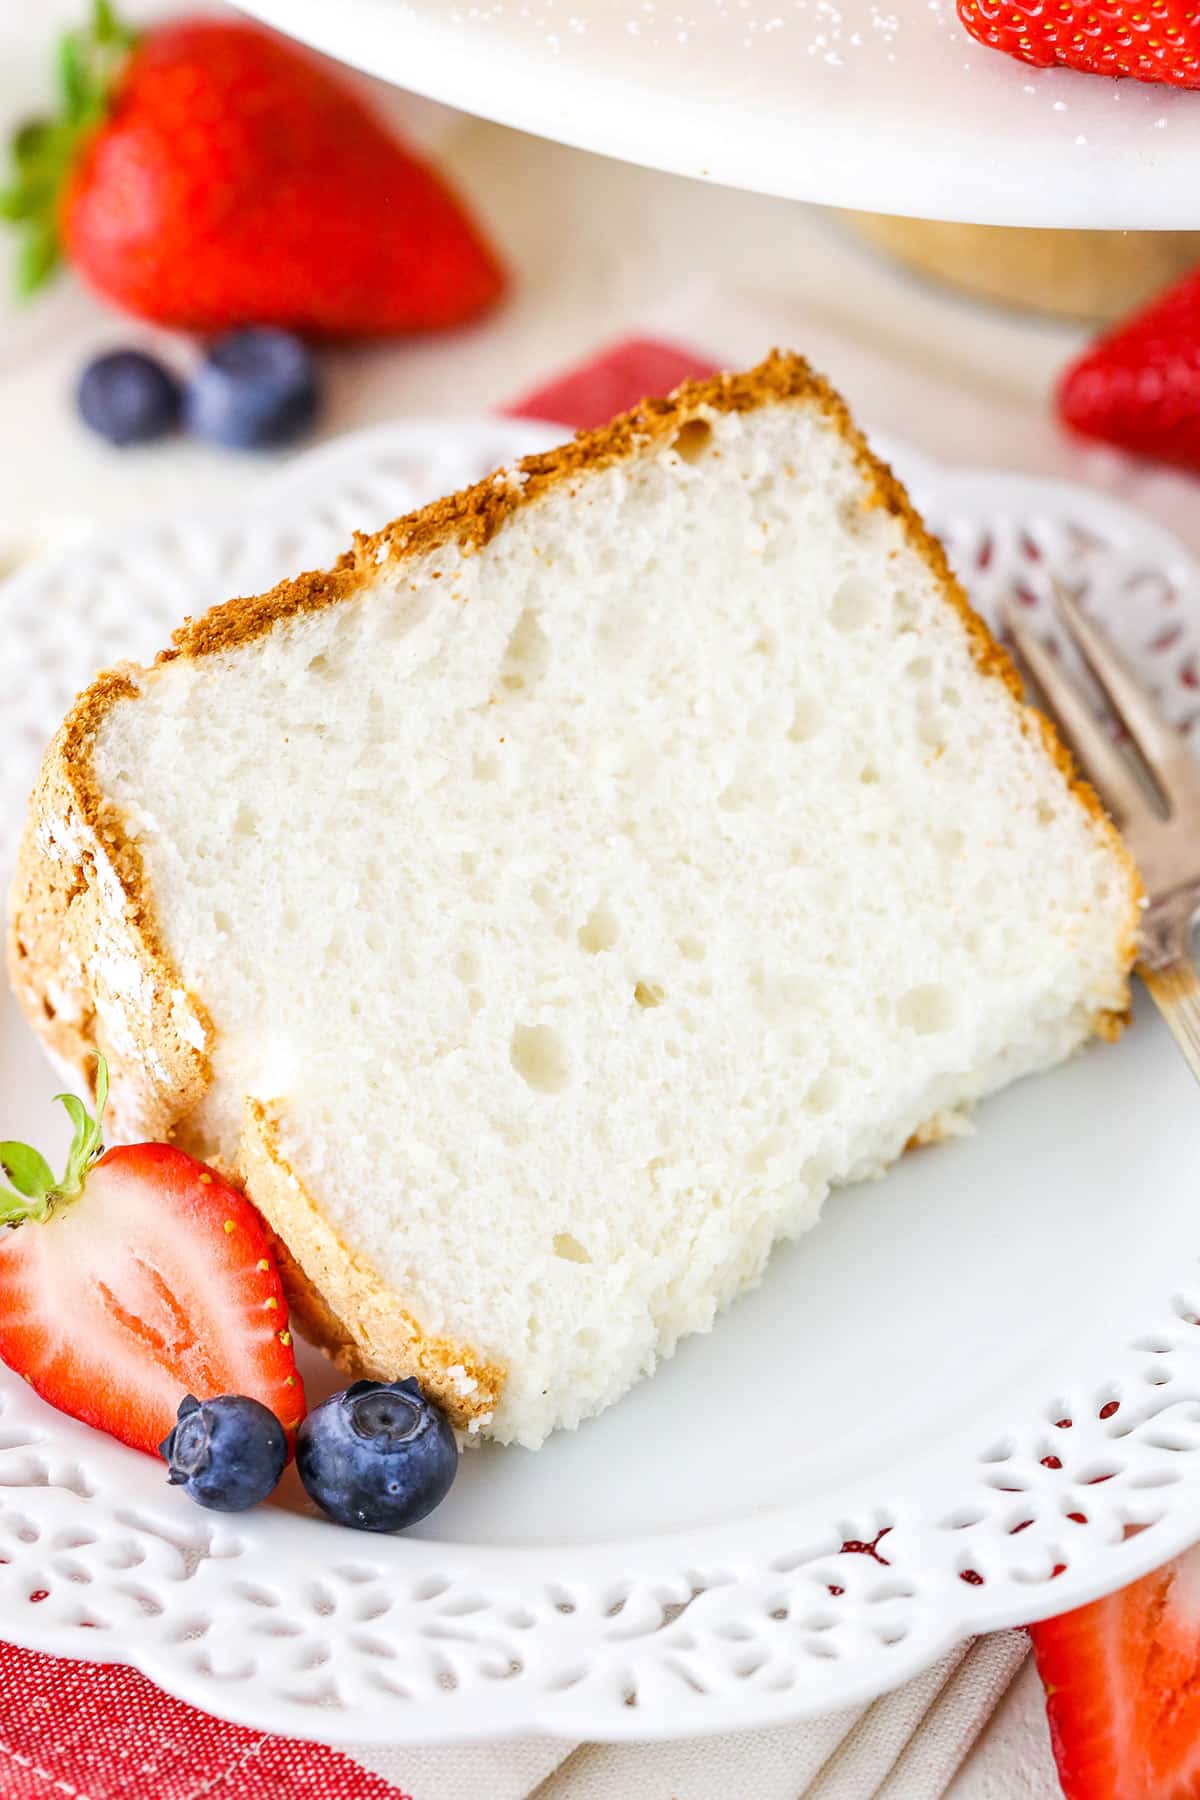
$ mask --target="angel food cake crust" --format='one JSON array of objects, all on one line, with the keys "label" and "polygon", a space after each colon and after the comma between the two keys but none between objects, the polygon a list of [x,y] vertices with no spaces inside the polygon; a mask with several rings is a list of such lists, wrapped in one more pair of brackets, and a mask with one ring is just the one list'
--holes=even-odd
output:
[{"label": "angel food cake crust", "polygon": [[[92,763],[93,746],[110,709],[139,693],[135,668],[102,674],[80,697],[49,748],[35,789],[11,895],[8,955],[12,987],[52,1055],[87,1078],[96,1048],[110,1060],[119,1135],[188,1138],[188,1119],[213,1082],[214,1027],[201,995],[188,993],[165,946],[134,826],[104,794]],[[1044,745],[1095,831],[1128,873],[1129,910],[1118,957],[1127,972],[1134,959],[1141,892],[1135,869],[1102,808],[1045,719],[1023,703],[1020,680],[1009,658],[971,608],[937,541],[927,532],[890,470],[871,454],[838,396],[798,356],[776,353],[753,371],[684,384],[668,399],[647,401],[603,430],[583,434],[362,538],[329,571],[305,574],[263,595],[232,600],[183,625],[158,663],[228,653],[268,633],[283,620],[343,603],[376,581],[382,565],[401,565],[444,546],[477,553],[521,509],[593,472],[672,445],[684,459],[703,447],[713,417],[784,403],[813,407],[849,446],[864,483],[862,505],[892,514],[965,627],[975,665],[1009,692],[1025,733]],[[381,1276],[343,1242],[280,1149],[277,1121],[269,1106],[248,1097],[236,1175],[286,1250],[284,1274],[300,1325],[350,1372],[383,1378],[415,1373],[461,1427],[486,1428],[504,1389],[505,1368],[468,1345],[423,1330]],[[1122,1003],[1094,1016],[1096,1032],[1117,1036],[1126,1017],[1127,982]]]}]

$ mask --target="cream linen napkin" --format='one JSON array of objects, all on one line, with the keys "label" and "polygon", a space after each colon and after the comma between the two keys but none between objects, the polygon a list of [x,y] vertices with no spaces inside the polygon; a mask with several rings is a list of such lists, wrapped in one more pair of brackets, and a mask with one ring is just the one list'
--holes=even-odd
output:
[{"label": "cream linen napkin", "polygon": [[[533,1737],[469,1748],[415,1749],[404,1747],[351,1749],[347,1754],[370,1770],[401,1785],[417,1800],[940,1800],[1028,1654],[1025,1634],[1014,1631],[995,1634],[957,1649],[900,1690],[863,1708],[853,1708],[787,1727],[712,1738],[614,1746],[587,1745],[576,1748]],[[1055,1785],[1009,1789],[1011,1794],[1054,1795]]]}]

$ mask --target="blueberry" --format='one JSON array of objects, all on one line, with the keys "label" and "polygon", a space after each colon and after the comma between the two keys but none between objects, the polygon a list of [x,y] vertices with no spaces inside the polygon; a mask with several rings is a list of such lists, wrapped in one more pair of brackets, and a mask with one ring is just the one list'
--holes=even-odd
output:
[{"label": "blueberry", "polygon": [[265,327],[236,331],[214,342],[191,374],[184,396],[185,421],[194,434],[233,448],[263,448],[287,443],[305,431],[316,416],[320,397],[316,366],[304,343],[289,333]]},{"label": "blueberry", "polygon": [[94,358],[84,369],[77,388],[77,407],[86,425],[116,446],[149,442],[170,432],[177,423],[180,407],[180,389],[173,375],[153,357],[136,350],[117,350]]},{"label": "blueberry", "polygon": [[454,1434],[443,1412],[423,1394],[415,1378],[387,1384],[361,1380],[308,1413],[299,1430],[296,1454],[297,1471],[309,1495],[337,1522],[364,1530],[389,1531],[412,1525],[432,1511],[448,1493],[457,1471],[458,1453]]},{"label": "blueberry", "polygon": [[241,1512],[265,1500],[278,1484],[288,1458],[284,1429],[273,1413],[256,1399],[228,1394],[202,1402],[189,1395],[179,1405],[177,1423],[159,1448],[169,1467],[169,1483],[181,1486],[200,1505],[217,1511]]}]

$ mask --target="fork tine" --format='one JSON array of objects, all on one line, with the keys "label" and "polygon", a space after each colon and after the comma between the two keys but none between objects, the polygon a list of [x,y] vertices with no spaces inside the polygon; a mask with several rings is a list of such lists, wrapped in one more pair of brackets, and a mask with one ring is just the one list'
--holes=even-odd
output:
[{"label": "fork tine", "polygon": [[1125,823],[1150,815],[1150,805],[1127,759],[1114,744],[1076,688],[1035,634],[1005,606],[1001,615],[1023,661],[1054,715],[1076,750],[1084,769],[1120,822]]},{"label": "fork tine", "polygon": [[1056,583],[1055,596],[1058,611],[1081,654],[1114,709],[1130,733],[1173,812],[1200,807],[1200,770],[1181,736],[1168,723],[1123,658],[1083,612],[1077,601]]}]

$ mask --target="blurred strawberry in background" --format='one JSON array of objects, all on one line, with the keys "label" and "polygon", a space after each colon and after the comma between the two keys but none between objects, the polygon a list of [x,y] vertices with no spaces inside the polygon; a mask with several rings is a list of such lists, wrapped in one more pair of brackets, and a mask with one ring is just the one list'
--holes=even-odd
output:
[{"label": "blurred strawberry in background", "polygon": [[1098,339],[1065,373],[1058,389],[1058,408],[1063,421],[1076,433],[1200,474],[1200,270],[1192,272],[1135,315]]},{"label": "blurred strawberry in background", "polygon": [[24,234],[18,279],[27,292],[41,286],[64,256],[102,296],[146,320],[185,330],[214,333],[248,323],[282,326],[315,338],[376,337],[458,325],[487,309],[504,291],[504,271],[492,247],[447,184],[322,63],[263,29],[241,21],[189,18],[132,34],[104,0],[97,0],[91,24],[65,37],[58,58],[60,110],[56,117],[27,122],[14,136],[12,181],[0,196],[0,212]]}]

